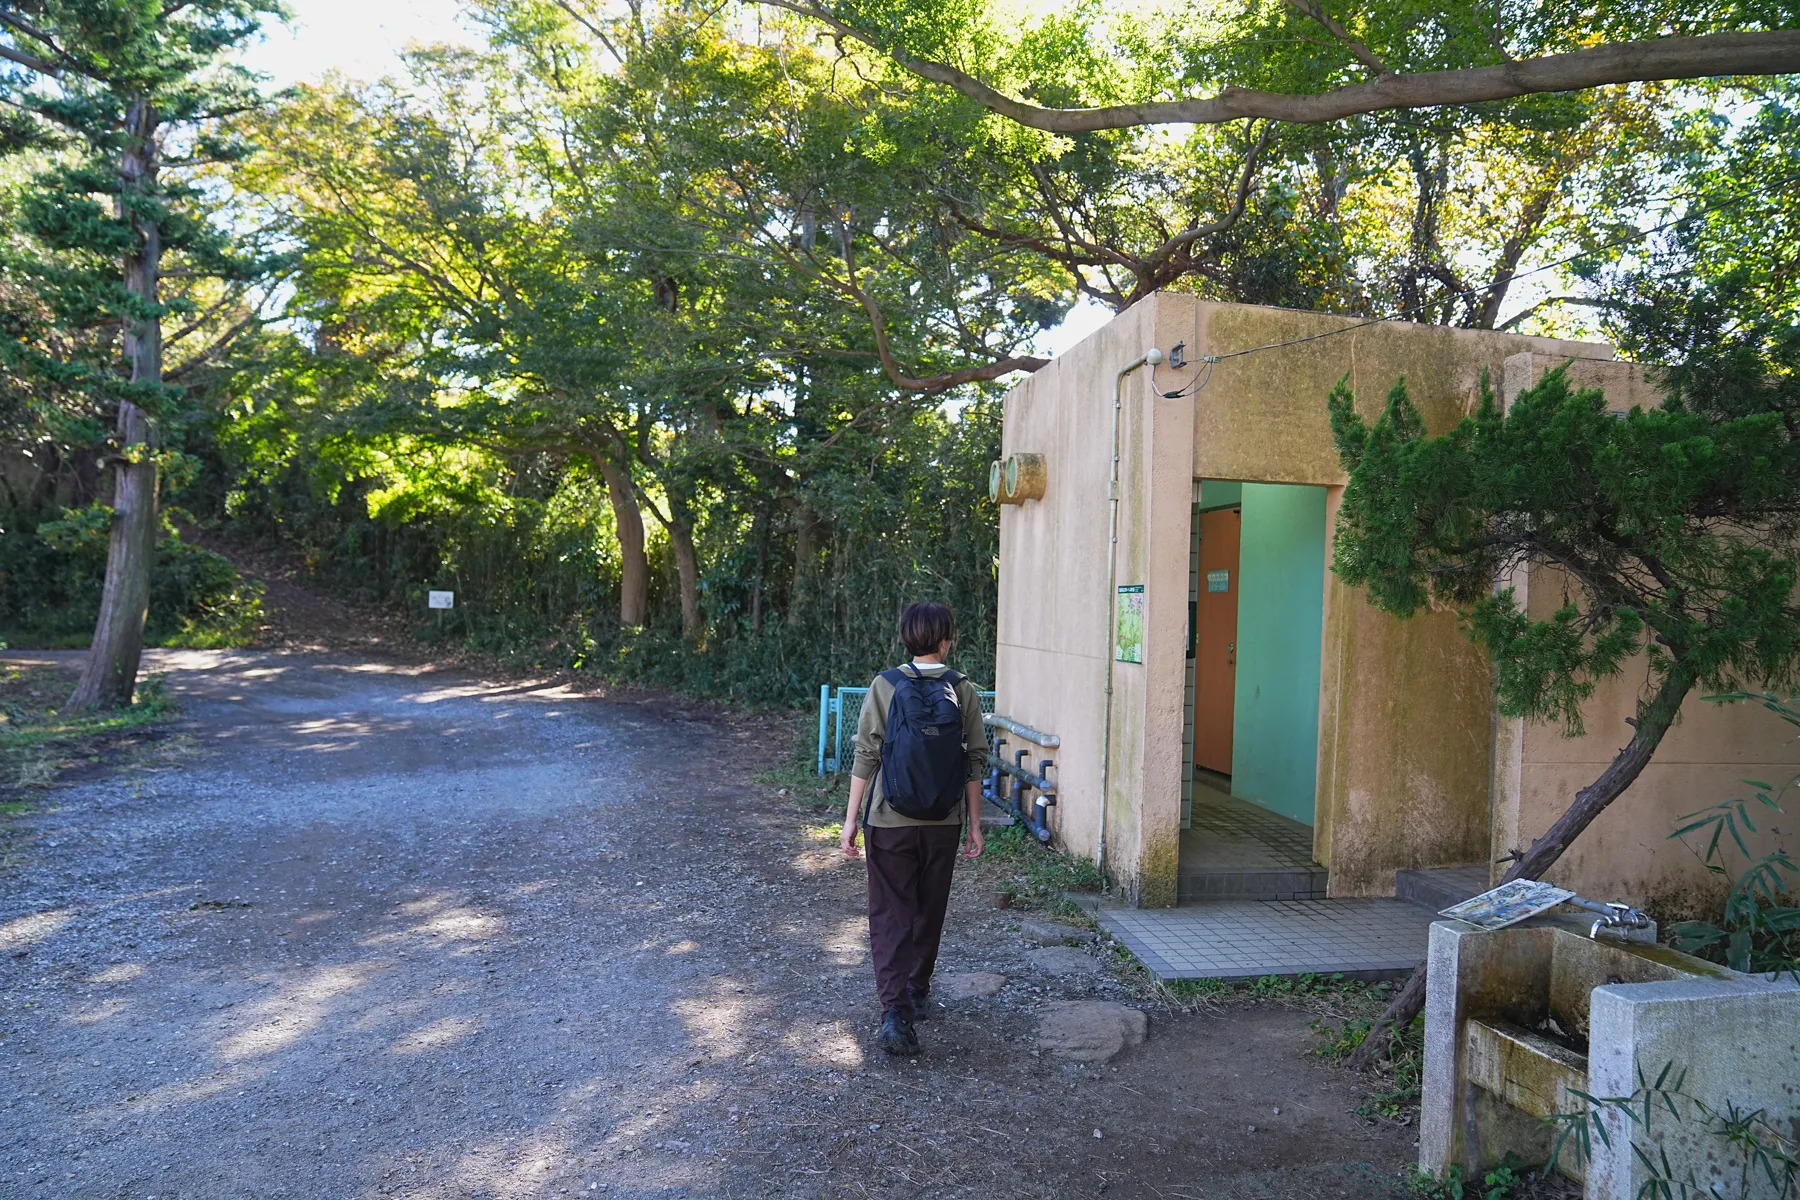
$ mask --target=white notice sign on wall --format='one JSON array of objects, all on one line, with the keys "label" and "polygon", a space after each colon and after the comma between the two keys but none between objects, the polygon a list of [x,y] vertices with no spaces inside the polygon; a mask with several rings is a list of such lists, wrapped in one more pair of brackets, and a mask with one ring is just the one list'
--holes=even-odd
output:
[{"label": "white notice sign on wall", "polygon": [[433,609],[454,609],[454,591],[446,591],[430,590],[428,594],[428,608]]}]

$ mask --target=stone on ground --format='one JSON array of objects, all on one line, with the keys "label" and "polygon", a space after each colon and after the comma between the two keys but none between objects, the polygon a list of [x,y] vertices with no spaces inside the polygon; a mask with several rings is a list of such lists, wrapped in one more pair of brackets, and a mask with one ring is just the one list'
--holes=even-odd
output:
[{"label": "stone on ground", "polygon": [[1027,939],[1043,946],[1069,945],[1073,946],[1084,945],[1091,940],[1093,935],[1086,930],[1052,921],[1022,920],[1019,928]]},{"label": "stone on ground", "polygon": [[1089,955],[1080,950],[1064,946],[1052,946],[1026,951],[1026,958],[1034,968],[1047,973],[1060,976],[1092,975],[1099,971],[1099,964]]},{"label": "stone on ground", "polygon": [[1005,975],[989,972],[973,972],[942,977],[933,990],[946,1000],[965,1000],[980,997],[994,996],[999,993],[1007,981]]},{"label": "stone on ground", "polygon": [[1039,1049],[1061,1058],[1084,1062],[1104,1062],[1127,1048],[1143,1044],[1147,1031],[1147,1015],[1143,1012],[1111,1001],[1070,1001],[1048,1005],[1040,1014],[1037,1039]]}]

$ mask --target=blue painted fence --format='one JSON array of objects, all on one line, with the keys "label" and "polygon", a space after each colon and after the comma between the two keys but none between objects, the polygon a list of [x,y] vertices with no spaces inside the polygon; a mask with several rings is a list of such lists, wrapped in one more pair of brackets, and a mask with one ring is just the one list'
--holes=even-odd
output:
[{"label": "blue painted fence", "polygon": [[[863,687],[833,687],[828,684],[821,687],[820,698],[817,773],[823,775],[848,770],[853,756],[853,740],[869,688]],[[992,715],[995,705],[995,693],[990,691],[978,692],[982,712]]]}]

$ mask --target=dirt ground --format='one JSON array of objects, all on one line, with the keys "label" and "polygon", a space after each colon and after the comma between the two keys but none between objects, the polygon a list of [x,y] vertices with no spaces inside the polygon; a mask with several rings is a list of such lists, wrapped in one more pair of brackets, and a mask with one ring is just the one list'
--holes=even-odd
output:
[{"label": "dirt ground", "polygon": [[[660,697],[580,695],[557,683],[496,682],[362,653],[152,651],[147,660],[181,704],[181,755],[152,768],[90,772],[47,794],[0,885],[0,1194],[9,1197],[989,1197],[1387,1197],[1415,1149],[1413,1129],[1356,1117],[1356,1081],[1316,1058],[1305,1012],[1268,1004],[1186,1014],[1144,1002],[1092,948],[1093,969],[1066,976],[1036,971],[1016,922],[967,871],[960,873],[940,972],[997,971],[1010,980],[997,996],[956,1003],[921,1027],[924,1056],[893,1061],[868,1046],[877,1014],[867,962],[862,875],[810,829],[817,821],[755,781],[759,768],[785,752],[786,726]],[[1149,1007],[1149,1041],[1103,1067],[1067,1063],[1035,1052],[1034,1012],[1053,1000],[1097,997]]]}]

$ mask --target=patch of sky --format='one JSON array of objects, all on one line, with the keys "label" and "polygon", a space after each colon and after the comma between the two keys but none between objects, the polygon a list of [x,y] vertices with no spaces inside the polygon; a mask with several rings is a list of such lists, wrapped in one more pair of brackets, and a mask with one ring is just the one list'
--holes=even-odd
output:
[{"label": "patch of sky", "polygon": [[267,22],[260,42],[246,49],[243,64],[265,75],[277,89],[318,80],[333,70],[353,78],[372,80],[400,72],[401,56],[410,44],[442,43],[473,47],[481,40],[464,21],[464,5],[454,0],[290,0],[291,19],[288,23]]},{"label": "patch of sky", "polygon": [[1115,315],[1112,309],[1084,296],[1068,312],[1059,324],[1039,334],[1032,342],[1031,352],[1037,355],[1053,358],[1060,355],[1108,323]]}]

